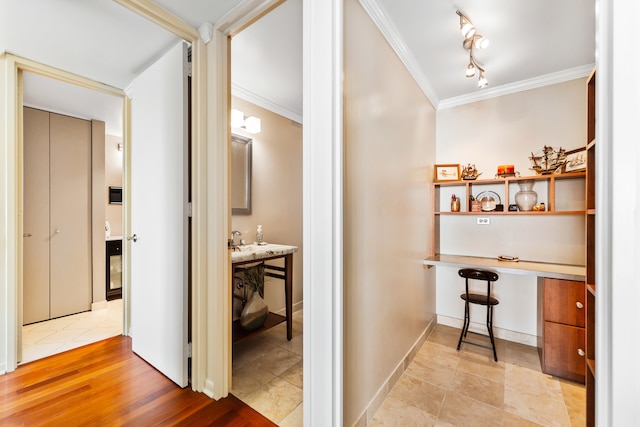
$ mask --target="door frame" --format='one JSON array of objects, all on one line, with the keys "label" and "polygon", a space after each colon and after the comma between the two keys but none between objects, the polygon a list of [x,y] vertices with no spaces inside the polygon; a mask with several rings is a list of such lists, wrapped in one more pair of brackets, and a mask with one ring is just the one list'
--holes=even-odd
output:
[{"label": "door frame", "polygon": [[[7,138],[7,156],[15,161],[4,162],[7,166],[5,193],[3,199],[7,200],[6,219],[6,241],[9,248],[7,262],[3,269],[6,273],[6,290],[7,300],[5,305],[7,316],[0,320],[0,327],[7,331],[6,348],[0,348],[6,356],[5,366],[0,366],[0,372],[16,370],[21,351],[23,306],[23,228],[23,143],[23,72],[29,72],[85,88],[125,98],[125,94],[122,90],[103,84],[33,61],[10,54],[4,54],[1,63],[4,76],[7,113],[4,132]],[[3,319],[7,324],[2,324]]]}]

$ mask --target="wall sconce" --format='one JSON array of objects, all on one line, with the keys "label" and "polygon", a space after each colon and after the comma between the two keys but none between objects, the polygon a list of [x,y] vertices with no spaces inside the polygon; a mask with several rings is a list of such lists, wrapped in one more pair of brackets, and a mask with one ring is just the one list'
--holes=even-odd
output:
[{"label": "wall sconce", "polygon": [[463,48],[469,51],[469,63],[466,69],[465,75],[469,78],[475,76],[477,69],[479,73],[478,87],[481,89],[488,86],[488,82],[484,74],[485,70],[475,59],[473,55],[474,48],[479,49],[486,49],[489,44],[489,40],[478,33],[475,27],[467,17],[458,10],[456,12],[460,17],[460,30],[465,39],[463,41]]},{"label": "wall sconce", "polygon": [[245,116],[243,112],[236,109],[231,109],[231,127],[244,129],[248,132],[254,134],[261,132],[261,121],[259,118],[252,116]]}]

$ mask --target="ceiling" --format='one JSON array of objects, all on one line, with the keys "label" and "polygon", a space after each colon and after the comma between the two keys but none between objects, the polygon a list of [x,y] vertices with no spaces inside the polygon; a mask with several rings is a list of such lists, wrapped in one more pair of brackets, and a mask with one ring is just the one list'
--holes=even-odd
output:
[{"label": "ceiling", "polygon": [[[595,0],[486,0],[479,2],[472,0],[433,0],[417,2],[413,0],[359,0],[363,5],[422,89],[436,107],[440,108],[586,76],[595,63]],[[0,0],[0,52],[5,51],[123,89],[141,72],[178,41],[176,37],[111,0]],[[232,44],[232,88],[234,94],[298,122],[302,120],[302,0],[289,0],[234,37]],[[91,114],[95,119],[105,120],[111,107],[105,106],[102,113],[95,98],[86,95],[93,107],[84,104],[79,108],[57,104],[56,98],[73,99],[63,84],[48,86],[48,80],[31,74],[25,81],[25,103],[83,117]],[[155,0],[158,4],[198,29],[204,22],[215,23],[245,0]],[[469,59],[459,28],[459,8],[492,43],[486,50],[476,52],[477,61],[485,67],[490,86],[484,89],[477,89],[477,80],[465,78],[464,73]]]}]

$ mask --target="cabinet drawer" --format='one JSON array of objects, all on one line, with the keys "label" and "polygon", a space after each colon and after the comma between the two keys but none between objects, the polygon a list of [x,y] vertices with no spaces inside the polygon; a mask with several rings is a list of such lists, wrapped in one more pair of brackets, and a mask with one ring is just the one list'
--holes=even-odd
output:
[{"label": "cabinet drawer", "polygon": [[586,366],[584,353],[585,349],[585,332],[584,328],[564,325],[552,322],[545,322],[544,327],[544,334],[543,359],[542,368],[543,372],[552,375],[578,382],[584,383]]},{"label": "cabinet drawer", "polygon": [[544,320],[569,325],[583,327],[585,326],[585,286],[584,282],[544,278]]}]

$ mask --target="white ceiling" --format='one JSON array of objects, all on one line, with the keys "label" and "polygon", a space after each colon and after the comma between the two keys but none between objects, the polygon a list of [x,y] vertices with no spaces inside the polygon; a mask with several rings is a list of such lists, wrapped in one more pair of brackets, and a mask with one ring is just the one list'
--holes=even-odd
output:
[{"label": "white ceiling", "polygon": [[[432,0],[417,2],[413,0],[360,0],[428,97],[439,108],[579,77],[587,74],[595,62],[595,0],[486,0],[479,2],[472,0]],[[111,0],[0,0],[0,50],[43,63],[120,88],[126,88],[136,76],[178,40],[170,34]],[[232,46],[232,69],[233,93],[298,122],[302,116],[302,0],[288,0],[235,37]],[[215,23],[244,0],[155,0],[158,4],[197,28],[206,22]],[[460,9],[491,42],[489,49],[477,53],[477,60],[485,66],[490,87],[479,91],[476,80],[463,77],[469,54],[463,48],[456,9]],[[25,102],[42,107],[54,102],[57,90],[36,85],[45,83],[28,80],[25,84]],[[85,117],[90,113],[89,107],[83,106],[67,113]],[[60,112],[73,106],[50,106]]]}]

